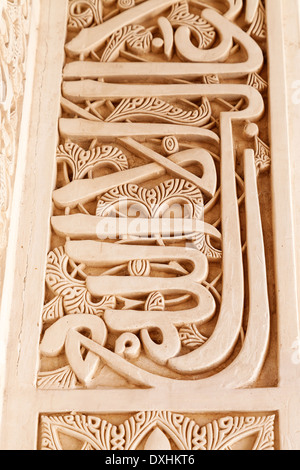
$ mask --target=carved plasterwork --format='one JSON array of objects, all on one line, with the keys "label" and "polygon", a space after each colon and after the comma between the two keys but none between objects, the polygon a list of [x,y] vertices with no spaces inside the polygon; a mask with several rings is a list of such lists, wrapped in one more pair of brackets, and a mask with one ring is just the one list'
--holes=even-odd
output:
[{"label": "carved plasterwork", "polygon": [[57,150],[57,184],[53,194],[52,237],[46,272],[46,291],[41,342],[41,361],[37,384],[39,388],[57,389],[118,387],[127,383],[127,387],[158,387],[163,384],[197,382],[200,386],[225,385],[235,388],[253,385],[260,377],[270,342],[270,304],[261,213],[269,209],[259,202],[258,187],[261,173],[267,179],[271,161],[266,108],[268,81],[265,52],[265,14],[263,2],[225,2],[221,12],[213,2],[172,1],[112,2],[71,0],[69,4],[69,18],[59,126],[60,140]]},{"label": "carved plasterwork", "polygon": [[44,415],[40,417],[40,429],[39,444],[41,450],[112,450],[116,451],[145,450],[183,450],[198,451],[211,450],[215,451],[226,450],[275,450],[275,415],[251,416],[229,416],[218,418],[204,425],[198,425],[199,419],[169,412],[155,412],[138,413],[119,425],[112,424],[107,420],[100,417],[75,413],[67,415],[48,416]]},{"label": "carved plasterwork", "polygon": [[0,138],[0,258],[1,274],[3,274],[3,264],[5,257],[5,250],[7,243],[8,229],[14,179],[18,146],[18,134],[22,113],[22,103],[24,92],[26,57],[26,46],[27,40],[30,5],[30,0],[3,0],[0,5],[0,121],[1,125]]},{"label": "carved plasterwork", "polygon": [[[12,236],[8,245],[0,318],[0,447],[4,449],[71,449],[136,450],[277,449],[298,448],[299,396],[295,268],[288,137],[285,90],[282,11],[285,0],[102,0],[32,0],[26,83],[20,91],[17,108],[19,117],[23,99],[22,122],[16,125],[17,176],[7,173],[13,210],[6,213]],[[0,2],[17,14],[19,1]],[[16,67],[16,79],[23,71],[20,62]],[[13,67],[0,77],[13,77]],[[6,134],[4,149],[6,153],[9,141]]]}]

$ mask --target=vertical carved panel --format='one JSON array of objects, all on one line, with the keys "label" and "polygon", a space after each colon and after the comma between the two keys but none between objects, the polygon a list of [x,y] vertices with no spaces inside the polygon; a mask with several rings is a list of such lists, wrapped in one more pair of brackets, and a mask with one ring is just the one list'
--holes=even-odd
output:
[{"label": "vertical carved panel", "polygon": [[[281,355],[282,321],[277,304],[279,263],[273,245],[274,198],[274,178],[269,169],[279,164],[270,115],[270,76],[266,4],[264,0],[83,0],[44,1],[40,18],[43,31],[38,31],[38,12],[31,26],[35,41],[42,45],[28,82],[37,84],[30,108],[28,91],[25,98],[29,136],[19,149],[19,140],[25,87],[29,0],[5,0],[0,5],[0,235],[0,259],[4,261],[11,207],[17,154],[28,145],[23,185],[14,204],[21,215],[15,238],[17,247],[9,278],[11,282],[3,303],[7,309],[0,344],[3,372],[0,387],[4,392],[0,440],[4,447],[15,446],[26,423],[28,431],[23,448],[34,442],[38,449],[123,450],[274,450],[291,437],[278,431],[288,425],[296,387],[287,400]],[[42,211],[50,233],[43,224],[40,242],[36,230]],[[56,68],[65,50],[63,71]],[[60,14],[55,21],[54,2]],[[21,422],[16,434],[13,422]],[[14,406],[23,398],[24,406]]]},{"label": "vertical carved panel", "polygon": [[264,57],[266,34],[264,2],[225,2],[221,12],[212,1],[199,5],[189,1],[153,0],[134,2],[69,1],[69,14],[59,127],[60,140],[57,149],[57,185],[53,193],[52,237],[46,272],[46,291],[41,342],[41,365],[36,386],[42,389],[100,388],[104,386],[151,387],[180,383],[237,388],[251,386],[261,380],[264,385],[273,386],[276,378],[262,370],[268,354],[271,329],[269,295],[273,286],[267,282],[265,246],[272,247],[271,232],[265,242],[261,214],[269,212],[267,197],[259,200],[258,187],[262,184],[268,192],[271,157],[269,146],[267,107],[268,74]]}]

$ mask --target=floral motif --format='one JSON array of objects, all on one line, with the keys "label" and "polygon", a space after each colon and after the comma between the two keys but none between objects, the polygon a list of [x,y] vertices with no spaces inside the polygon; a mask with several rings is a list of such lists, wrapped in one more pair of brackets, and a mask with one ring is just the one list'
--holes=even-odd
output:
[{"label": "floral motif", "polygon": [[[135,450],[143,446],[144,439],[148,436],[146,447],[154,430],[159,429],[164,432],[158,434],[166,447],[168,442],[172,441],[178,450],[232,450],[231,446],[241,443],[243,449],[242,440],[250,436],[256,436],[255,441],[251,450],[274,450],[274,425],[275,415],[256,417],[234,417],[230,416],[215,420],[211,423],[201,427],[194,420],[183,415],[164,411],[153,411],[151,412],[142,412],[137,414],[118,426],[110,423],[100,417],[75,413],[68,415],[41,416],[40,441],[40,450],[65,450],[59,435],[64,435],[79,441],[81,450]],[[155,444],[159,445],[158,438]]]},{"label": "floral motif", "polygon": [[210,260],[214,261],[222,259],[222,251],[214,247],[211,242],[210,237],[209,235],[203,234],[199,233],[201,234],[196,234],[194,238],[193,237],[193,242],[196,248],[207,256]]},{"label": "floral motif", "polygon": [[130,26],[125,26],[112,35],[103,53],[101,58],[101,62],[110,62],[116,60],[119,56],[121,48],[125,45],[132,51],[138,54],[148,52],[150,51],[152,36],[151,32],[146,29],[142,26],[138,25],[128,25]]},{"label": "floral motif", "polygon": [[270,148],[258,137],[256,137],[255,142],[255,161],[258,173],[262,173],[269,170],[271,165],[271,155]]}]

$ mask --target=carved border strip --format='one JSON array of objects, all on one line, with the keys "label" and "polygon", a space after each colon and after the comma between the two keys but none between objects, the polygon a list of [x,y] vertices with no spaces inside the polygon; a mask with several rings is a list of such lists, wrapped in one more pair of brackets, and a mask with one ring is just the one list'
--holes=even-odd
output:
[{"label": "carved border strip", "polygon": [[[32,310],[31,294],[25,292],[22,304],[19,297],[23,286],[23,277],[22,282],[16,281],[17,290],[13,297],[12,306],[8,314],[12,312],[14,320],[9,333],[16,338],[20,332],[19,326],[24,315],[31,319],[31,326],[26,327],[24,332],[20,337],[20,353],[17,360],[17,353],[15,345],[10,338],[9,345],[9,372],[7,376],[7,395],[8,399],[6,410],[10,413],[5,415],[2,421],[1,438],[2,448],[33,448],[36,444],[36,436],[37,414],[44,410],[53,415],[66,409],[80,409],[80,405],[76,394],[70,393],[67,399],[63,395],[52,392],[41,395],[34,388],[34,363],[28,353],[28,346],[26,338],[31,337],[31,346],[37,347],[39,340],[39,331],[34,327],[40,315]],[[273,152],[273,160],[278,164],[273,167],[274,185],[278,177],[283,178],[284,183],[278,196],[281,200],[275,222],[275,226],[278,236],[276,242],[278,248],[282,247],[281,256],[277,261],[278,265],[277,288],[283,292],[279,296],[279,313],[282,317],[280,332],[282,347],[280,351],[280,373],[282,380],[277,390],[269,390],[251,391],[252,399],[258,400],[268,409],[269,401],[275,404],[273,409],[280,409],[280,439],[282,448],[300,447],[295,433],[299,425],[295,421],[298,399],[298,393],[296,385],[297,373],[297,368],[290,367],[290,341],[294,336],[297,326],[295,319],[295,284],[292,270],[285,272],[286,260],[294,260],[293,241],[291,235],[292,228],[289,216],[285,228],[282,224],[282,218],[290,215],[290,188],[285,166],[289,164],[289,155],[283,138],[279,147],[276,145]],[[281,1],[273,0],[269,2],[271,33],[270,48],[280,59],[282,55],[281,42]],[[284,93],[284,81],[274,66],[271,82],[275,100]],[[37,294],[34,304],[43,302],[37,286],[42,289],[43,280],[34,276],[31,281]],[[285,402],[286,393],[282,387],[285,383],[289,384],[288,395],[295,398],[297,391],[297,401],[292,398],[293,410],[287,409]],[[34,246],[36,258],[40,260],[44,257],[47,243],[43,239],[42,247]],[[243,409],[242,403],[247,401],[245,394],[241,400],[241,396],[239,392],[231,394],[238,408]],[[283,122],[281,113],[279,119],[275,118],[274,130],[278,133],[279,140],[282,127],[286,127]],[[27,191],[25,199],[24,213],[30,213],[31,192]],[[21,396],[24,401],[24,405],[20,414],[13,405]],[[95,406],[92,402],[92,397],[99,396],[99,392],[88,394],[89,408],[92,413]],[[110,401],[109,394],[104,394],[110,409],[115,409],[115,393]],[[174,402],[173,408],[182,409],[182,401],[177,398]],[[39,211],[40,220],[47,224],[47,214]],[[34,240],[30,239],[25,247],[33,252]],[[24,422],[29,423],[26,436],[21,431]],[[126,408],[123,402],[118,403],[117,414]],[[157,409],[161,409],[161,403],[155,395],[153,399],[156,405]],[[53,158],[52,152],[45,152],[45,159]],[[228,396],[224,392],[223,398],[228,410]],[[15,366],[19,368],[19,381],[15,377]],[[205,394],[203,401],[210,404],[212,410],[212,403]],[[19,247],[16,252],[22,262],[22,251]],[[25,287],[29,289],[30,279],[25,279]],[[36,266],[35,262],[29,261],[29,269]],[[26,371],[21,367],[25,362],[28,367]],[[52,68],[52,64],[48,62],[48,70]],[[52,175],[49,171],[48,177],[51,181]],[[23,264],[20,271],[24,276]],[[41,141],[35,148],[41,148]],[[43,197],[49,197],[42,192]],[[268,403],[265,399],[268,394]],[[58,8],[62,2],[58,2]],[[17,423],[16,427],[11,425]],[[40,270],[44,269],[43,265]]]}]

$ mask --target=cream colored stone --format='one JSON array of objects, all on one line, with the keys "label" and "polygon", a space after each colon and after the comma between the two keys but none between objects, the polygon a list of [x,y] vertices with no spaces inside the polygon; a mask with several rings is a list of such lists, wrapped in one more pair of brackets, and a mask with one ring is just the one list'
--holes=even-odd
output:
[{"label": "cream colored stone", "polygon": [[289,11],[282,0],[206,2],[163,0],[69,0],[33,0],[28,54],[35,53],[25,96],[22,142],[24,161],[18,161],[10,233],[1,306],[0,333],[2,370],[0,448],[15,449],[150,450],[179,450],[300,449],[298,426],[299,416],[299,365],[298,266],[295,248],[293,185],[290,143],[293,139],[289,127],[283,27],[282,22]]}]

